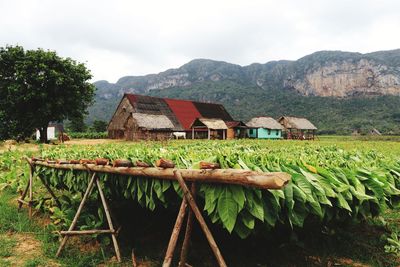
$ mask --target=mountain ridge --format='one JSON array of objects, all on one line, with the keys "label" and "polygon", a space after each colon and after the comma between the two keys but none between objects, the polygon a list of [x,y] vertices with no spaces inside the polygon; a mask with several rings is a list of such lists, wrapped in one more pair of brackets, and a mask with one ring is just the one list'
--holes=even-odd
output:
[{"label": "mountain ridge", "polygon": [[[218,102],[227,106],[228,110],[238,118],[246,120],[255,115],[275,115],[279,111],[281,115],[291,115],[306,116],[323,123],[322,131],[349,133],[354,129],[367,124],[371,127],[381,125],[389,132],[396,132],[398,127],[393,120],[389,121],[390,127],[382,122],[383,118],[377,118],[370,122],[363,114],[342,114],[344,110],[349,110],[345,104],[358,106],[364,104],[364,108],[369,106],[383,113],[382,109],[391,116],[400,112],[396,107],[400,92],[400,49],[366,53],[335,51],[319,51],[295,60],[281,60],[262,63],[253,63],[245,66],[208,59],[195,59],[177,68],[172,68],[157,74],[150,74],[143,76],[123,76],[114,84],[104,80],[95,82],[97,89],[95,103],[89,110],[89,121],[96,119],[108,120],[112,114],[116,106],[124,93],[136,93],[167,97],[184,98],[195,100]],[[347,126],[332,121],[327,125],[318,115],[323,113],[320,108],[314,107],[321,104],[331,106],[335,114],[340,114],[342,119],[346,116],[350,116],[352,122]],[[385,107],[374,106],[381,102],[372,100],[373,96],[384,99],[389,103],[382,102]],[[306,106],[311,110],[306,110],[300,105]],[[390,111],[386,106],[394,107]],[[264,107],[263,102],[270,107]],[[249,107],[256,107],[249,111]],[[287,104],[278,103],[277,100]]]}]

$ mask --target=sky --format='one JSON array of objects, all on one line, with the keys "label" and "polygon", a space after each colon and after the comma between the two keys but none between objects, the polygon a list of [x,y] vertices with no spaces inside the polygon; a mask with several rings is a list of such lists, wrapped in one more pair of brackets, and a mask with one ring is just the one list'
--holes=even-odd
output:
[{"label": "sky", "polygon": [[323,50],[339,50],[365,53],[374,51],[400,48],[400,0],[293,0],[265,1],[253,0],[196,0],[159,0],[126,1],[118,0],[108,1],[96,0],[0,0],[0,48],[9,45],[20,45],[28,49],[41,48],[56,51],[61,57],[69,57],[86,64],[93,74],[93,81],[104,80],[115,82],[121,77],[131,75],[142,75],[164,71],[170,68],[177,68],[193,59],[200,58],[219,60],[241,65],[246,65],[284,59],[295,60],[313,52]]}]

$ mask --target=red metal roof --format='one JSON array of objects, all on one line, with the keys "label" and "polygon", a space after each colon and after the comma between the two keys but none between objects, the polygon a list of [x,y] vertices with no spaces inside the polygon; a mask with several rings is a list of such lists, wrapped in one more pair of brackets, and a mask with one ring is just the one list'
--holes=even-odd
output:
[{"label": "red metal roof", "polygon": [[201,117],[201,115],[195,106],[192,101],[185,100],[169,99],[164,99],[164,100],[168,105],[179,121],[182,126],[185,130],[190,130],[190,126],[191,124],[196,118]]}]

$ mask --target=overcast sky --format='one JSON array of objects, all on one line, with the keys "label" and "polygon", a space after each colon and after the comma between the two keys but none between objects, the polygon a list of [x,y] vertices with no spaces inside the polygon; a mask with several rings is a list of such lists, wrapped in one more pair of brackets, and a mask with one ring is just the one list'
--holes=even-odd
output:
[{"label": "overcast sky", "polygon": [[241,65],[247,65],[255,62],[264,63],[272,60],[287,59],[294,60],[318,50],[339,50],[361,52],[367,52],[400,48],[400,1],[338,0],[291,0],[265,1],[249,0],[242,1],[196,0],[131,1],[45,0],[0,0],[0,46],[19,44],[29,49],[40,48],[56,50],[60,56],[72,58],[85,63],[94,75],[93,80],[107,80],[115,83],[119,77],[130,75],[140,75],[160,72],[170,68],[176,68],[195,58],[206,58],[225,61]]}]

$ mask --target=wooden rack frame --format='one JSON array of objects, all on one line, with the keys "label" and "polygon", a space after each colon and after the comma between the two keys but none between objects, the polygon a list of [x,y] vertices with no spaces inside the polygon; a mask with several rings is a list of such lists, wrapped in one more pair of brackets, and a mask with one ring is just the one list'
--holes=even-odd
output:
[{"label": "wooden rack frame", "polygon": [[[183,198],[170,239],[162,266],[167,267],[171,266],[173,256],[186,214],[188,213],[185,234],[180,255],[179,267],[183,267],[187,266],[186,262],[193,224],[194,218],[197,220],[214,254],[219,266],[227,266],[221,253],[209,229],[195,200],[196,190],[196,182],[204,182],[232,184],[236,184],[264,189],[282,189],[290,180],[290,174],[279,172],[267,173],[244,170],[228,169],[208,169],[194,170],[170,168],[140,167],[121,167],[101,166],[93,164],[61,164],[46,162],[41,160],[35,161],[27,158],[30,168],[29,180],[26,187],[18,201],[20,209],[24,204],[28,206],[30,219],[32,217],[33,199],[33,183],[36,166],[40,166],[57,169],[86,171],[90,173],[91,177],[74,218],[68,230],[59,232],[63,238],[56,255],[58,257],[65,246],[70,236],[77,235],[106,234],[111,234],[117,260],[121,263],[121,256],[117,238],[119,231],[114,228],[110,210],[103,192],[99,178],[98,173],[111,173],[139,177],[148,177],[152,178],[174,180],[178,181],[183,193]],[[85,203],[95,187],[97,187],[106,216],[107,222],[109,228],[104,230],[97,229],[80,231],[74,230]],[[39,175],[37,175],[58,206],[61,207],[60,203],[52,190]],[[185,181],[191,182],[191,189],[190,191]],[[29,201],[24,200],[29,192]]]}]

